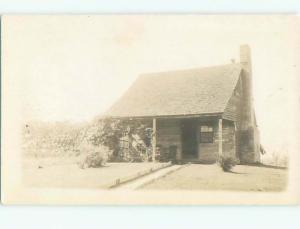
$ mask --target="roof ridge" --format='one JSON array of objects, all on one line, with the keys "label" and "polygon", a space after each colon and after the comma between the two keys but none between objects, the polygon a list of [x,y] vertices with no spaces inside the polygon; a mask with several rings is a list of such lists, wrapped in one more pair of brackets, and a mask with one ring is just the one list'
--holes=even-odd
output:
[{"label": "roof ridge", "polygon": [[229,67],[241,67],[241,64],[239,63],[229,63],[231,64],[216,65],[203,67],[195,68],[180,69],[176,70],[170,70],[162,71],[152,72],[144,73],[140,74],[138,78],[143,77],[147,77],[159,74],[163,74],[178,73],[188,72],[192,71],[203,70],[207,70],[216,68]]}]

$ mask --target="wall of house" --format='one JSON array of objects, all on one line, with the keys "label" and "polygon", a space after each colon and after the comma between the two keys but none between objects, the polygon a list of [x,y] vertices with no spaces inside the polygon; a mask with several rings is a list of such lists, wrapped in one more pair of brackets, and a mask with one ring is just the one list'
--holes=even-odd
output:
[{"label": "wall of house", "polygon": [[224,156],[228,156],[236,158],[237,157],[236,150],[236,139],[235,130],[236,128],[234,122],[225,120],[223,120],[222,137],[223,142],[222,143],[222,148],[223,154]]},{"label": "wall of house", "polygon": [[[199,132],[200,130],[200,126],[203,125],[212,125],[214,130],[214,136],[213,143],[199,143],[198,153],[199,157],[199,161],[205,163],[213,163],[217,161],[219,152],[219,137],[218,122],[218,118],[211,122],[200,122],[199,125]],[[223,155],[228,156],[237,157],[236,152],[236,137],[235,132],[236,128],[234,122],[232,121],[224,120],[223,118],[222,133],[222,149]]]},{"label": "wall of house", "polygon": [[[200,119],[198,129],[198,145],[199,143],[198,150],[198,158],[200,162],[205,163],[215,163],[218,157],[218,123],[216,120],[208,121],[201,121]],[[209,125],[213,126],[213,132],[214,130],[213,139],[213,143],[200,143],[200,131],[201,125]]]},{"label": "wall of house", "polygon": [[225,119],[233,121],[235,121],[237,129],[239,129],[241,125],[243,108],[243,103],[245,102],[243,98],[242,81],[241,76],[237,83],[236,88],[235,88],[231,97],[229,100],[227,105],[225,109],[222,117]]},{"label": "wall of house", "polygon": [[172,147],[176,146],[177,150],[176,157],[177,161],[181,159],[181,152],[182,148],[181,141],[181,133],[180,120],[178,119],[163,119],[157,121],[157,146],[160,147],[161,154],[166,153],[168,154],[169,150],[170,152],[170,147]]},{"label": "wall of house", "polygon": [[[198,158],[194,159],[202,163],[215,163],[218,158],[219,143],[218,128],[218,118],[215,119],[207,120],[203,120],[199,119],[198,124],[198,132],[197,136],[198,142]],[[168,153],[170,151],[170,147],[176,146],[177,150],[176,159],[179,160],[183,159],[182,153],[181,126],[180,119],[163,119],[157,121],[157,146],[159,146],[162,154]],[[229,155],[234,157],[236,156],[235,135],[235,129],[234,122],[225,120],[223,120],[222,139],[223,140],[222,144],[223,151],[223,155]],[[201,125],[213,126],[214,133],[213,136],[213,143],[200,143],[200,129]]]},{"label": "wall of house", "polygon": [[[197,136],[198,142],[198,158],[194,158],[202,163],[215,163],[218,158],[219,143],[218,128],[218,118],[208,120],[203,120],[199,119],[198,124],[198,132]],[[175,146],[177,147],[176,159],[179,160],[183,159],[182,155],[181,129],[180,119],[163,119],[157,121],[157,144],[160,148],[161,153],[167,153],[170,151],[170,147]],[[222,141],[223,155],[236,157],[236,144],[235,125],[233,121],[223,120]],[[201,125],[213,126],[214,133],[213,136],[213,143],[200,143],[200,129]]]},{"label": "wall of house", "polygon": [[241,163],[254,163],[260,161],[260,153],[259,148],[260,144],[259,137],[259,133],[258,129],[256,125],[253,104],[251,98],[251,81],[248,79],[252,76],[247,71],[243,70],[237,85],[225,109],[223,116],[224,119],[235,121],[236,125],[236,138],[235,140],[237,156],[240,159]]},{"label": "wall of house", "polygon": [[228,102],[227,106],[225,109],[223,116],[224,119],[235,121],[236,125],[236,148],[237,154],[239,158],[242,163],[254,163],[260,161],[260,150],[259,132],[256,124],[255,115],[253,104],[252,87],[251,53],[250,49],[247,45],[243,45],[240,49],[240,62],[242,67],[242,71],[238,82],[233,94]]}]

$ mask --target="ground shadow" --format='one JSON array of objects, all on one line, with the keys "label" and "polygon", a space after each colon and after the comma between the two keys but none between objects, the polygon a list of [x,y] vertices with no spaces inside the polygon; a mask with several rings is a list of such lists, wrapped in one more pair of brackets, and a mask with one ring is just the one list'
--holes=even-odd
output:
[{"label": "ground shadow", "polygon": [[267,165],[258,163],[256,164],[242,164],[248,166],[262,167],[266,168],[279,169],[284,169],[282,170],[287,169],[289,168],[287,167],[280,166],[268,165]]},{"label": "ground shadow", "polygon": [[237,172],[233,171],[226,171],[227,173],[240,174],[249,174],[247,173]]}]

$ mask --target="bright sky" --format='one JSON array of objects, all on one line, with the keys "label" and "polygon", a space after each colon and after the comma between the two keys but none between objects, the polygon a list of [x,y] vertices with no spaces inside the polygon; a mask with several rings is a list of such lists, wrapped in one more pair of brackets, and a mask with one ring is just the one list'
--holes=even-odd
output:
[{"label": "bright sky", "polygon": [[[199,16],[193,15],[149,16],[115,16],[107,15],[105,16],[14,16],[4,17],[2,26],[4,70],[9,75],[17,76],[22,85],[21,100],[24,105],[24,116],[28,119],[33,119],[45,121],[62,121],[66,120],[74,122],[90,120],[103,112],[118,99],[141,73],[200,67],[230,63],[232,58],[239,62],[239,44],[248,44],[251,48],[252,54],[254,98],[258,124],[261,132],[261,138],[267,149],[285,149],[287,142],[285,132],[289,132],[289,125],[287,119],[287,113],[292,102],[291,97],[299,71],[300,35],[299,26],[297,27],[295,17],[287,16]],[[9,62],[14,64],[4,64]]]}]

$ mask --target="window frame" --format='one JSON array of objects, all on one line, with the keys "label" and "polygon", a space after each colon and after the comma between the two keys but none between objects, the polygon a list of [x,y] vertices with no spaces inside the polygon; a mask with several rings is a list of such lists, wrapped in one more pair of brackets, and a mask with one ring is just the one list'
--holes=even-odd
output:
[{"label": "window frame", "polygon": [[213,125],[209,124],[202,124],[204,125],[200,125],[199,137],[199,141],[200,145],[201,143],[205,144],[210,143],[214,143],[214,129]]}]

